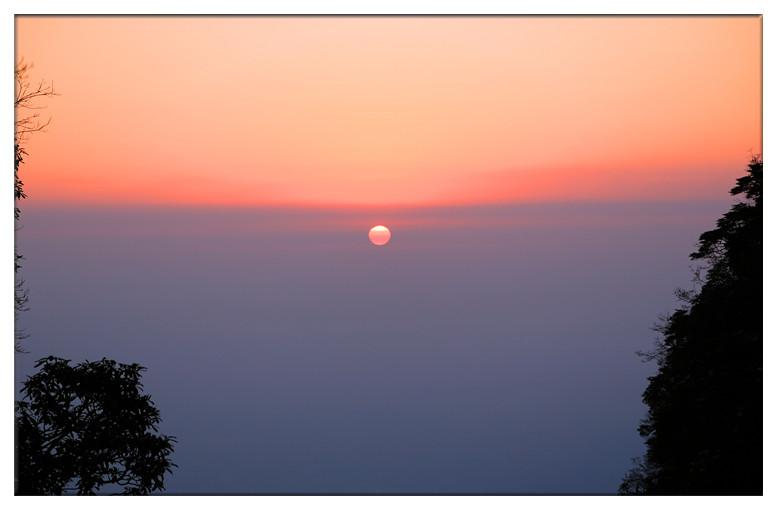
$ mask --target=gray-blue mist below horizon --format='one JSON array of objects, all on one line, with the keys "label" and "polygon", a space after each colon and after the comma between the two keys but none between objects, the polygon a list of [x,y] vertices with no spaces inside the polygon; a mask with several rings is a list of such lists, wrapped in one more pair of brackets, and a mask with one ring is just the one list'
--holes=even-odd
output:
[{"label": "gray-blue mist below horizon", "polygon": [[162,431],[180,440],[172,459],[180,466],[166,481],[167,494],[355,493],[364,494],[584,494],[615,493],[631,459],[644,451],[636,429],[644,412],[640,395],[656,365],[642,362],[634,351],[651,349],[657,317],[677,307],[673,289],[690,286],[689,255],[700,232],[711,229],[729,202],[713,202],[502,207],[419,211],[402,216],[406,228],[392,227],[392,216],[374,220],[392,228],[392,240],[384,247],[372,246],[366,238],[372,216],[356,229],[359,218],[341,212],[349,227],[335,228],[339,216],[322,220],[316,211],[146,208],[60,209],[24,207],[16,243],[25,257],[21,273],[30,288],[31,307],[19,323],[32,336],[22,345],[31,353],[16,356],[16,384],[31,373],[36,359],[52,354],[77,361],[106,357],[148,367],[142,381],[163,415]]}]

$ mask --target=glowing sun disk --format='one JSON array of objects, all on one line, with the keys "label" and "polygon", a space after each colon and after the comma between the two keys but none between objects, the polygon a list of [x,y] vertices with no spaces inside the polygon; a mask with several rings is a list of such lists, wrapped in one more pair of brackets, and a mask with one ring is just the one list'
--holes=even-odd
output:
[{"label": "glowing sun disk", "polygon": [[380,246],[384,245],[389,242],[391,237],[391,233],[389,229],[382,225],[376,225],[370,229],[368,236],[371,242],[375,245]]}]

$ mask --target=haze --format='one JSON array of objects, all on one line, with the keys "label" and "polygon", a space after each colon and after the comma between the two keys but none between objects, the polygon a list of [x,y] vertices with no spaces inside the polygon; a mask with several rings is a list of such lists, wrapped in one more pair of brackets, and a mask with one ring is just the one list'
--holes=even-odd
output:
[{"label": "haze", "polygon": [[[162,413],[162,432],[180,439],[172,460],[180,466],[165,482],[169,494],[612,494],[643,445],[636,429],[645,410],[640,396],[656,366],[640,362],[634,351],[651,349],[656,319],[677,306],[673,289],[692,286],[689,256],[697,239],[732,204],[728,191],[761,147],[761,17],[96,17],[16,17],[16,56],[34,64],[29,81],[52,80],[60,96],[46,101],[47,132],[32,135],[20,173],[27,193],[16,238],[32,300],[20,323],[30,335],[16,359],[16,385],[34,372],[34,361],[50,354],[78,361],[105,357],[148,367],[143,384]],[[374,224],[391,228],[391,242],[377,248],[366,235]]]}]

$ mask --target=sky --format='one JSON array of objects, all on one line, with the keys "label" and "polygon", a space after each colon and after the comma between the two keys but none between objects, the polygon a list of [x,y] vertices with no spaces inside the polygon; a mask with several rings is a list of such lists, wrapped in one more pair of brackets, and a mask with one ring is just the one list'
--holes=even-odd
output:
[{"label": "sky", "polygon": [[751,150],[760,151],[761,20],[754,17],[495,17],[21,17],[16,19],[16,54],[34,65],[29,80],[50,79],[62,97],[48,103],[45,114],[56,120],[57,133],[29,140],[39,179],[30,178],[29,191],[45,202],[253,205],[434,205],[460,203],[572,200],[646,200],[704,198],[725,186]]},{"label": "sky", "polygon": [[[15,360],[17,384],[33,371],[34,360],[52,354],[75,360],[108,358],[146,366],[145,386],[162,413],[163,432],[180,438],[173,459],[180,467],[165,483],[170,494],[352,493],[612,494],[643,447],[636,430],[645,411],[639,397],[655,367],[633,353],[651,348],[658,316],[678,306],[672,291],[690,285],[689,252],[733,200],[727,193],[761,147],[761,17],[159,17],[16,17],[16,56],[34,64],[28,79],[51,82],[60,96],[45,101],[46,132],[30,137],[22,173],[26,194],[16,244],[26,258],[21,272],[31,290],[31,308],[19,322],[31,336]],[[369,244],[368,230],[379,223],[391,229],[391,241],[382,247]]]}]

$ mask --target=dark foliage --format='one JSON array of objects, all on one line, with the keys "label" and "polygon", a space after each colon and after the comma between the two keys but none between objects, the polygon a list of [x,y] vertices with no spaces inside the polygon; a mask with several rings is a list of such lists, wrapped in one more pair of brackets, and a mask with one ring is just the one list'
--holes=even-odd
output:
[{"label": "dark foliage", "polygon": [[164,476],[177,466],[169,460],[175,437],[157,434],[161,416],[148,395],[141,395],[140,373],[145,369],[137,364],[127,365],[106,359],[96,362],[85,362],[71,367],[69,360],[49,356],[38,361],[39,372],[28,378],[23,387],[24,399],[16,402],[16,435],[17,495],[97,494],[104,486],[103,493],[145,494],[164,490]]},{"label": "dark foliage", "polygon": [[647,447],[646,455],[625,476],[618,492],[625,494],[762,495],[763,459],[762,357],[763,337],[763,266],[762,159],[756,155],[750,162],[747,175],[739,179],[730,194],[743,196],[717,223],[717,228],[702,234],[692,260],[702,261],[696,276],[702,288],[698,291],[677,291],[686,304],[656,326],[660,335],[655,351],[644,356],[658,361],[658,373],[650,378],[642,399],[649,409],[639,428]]}]

